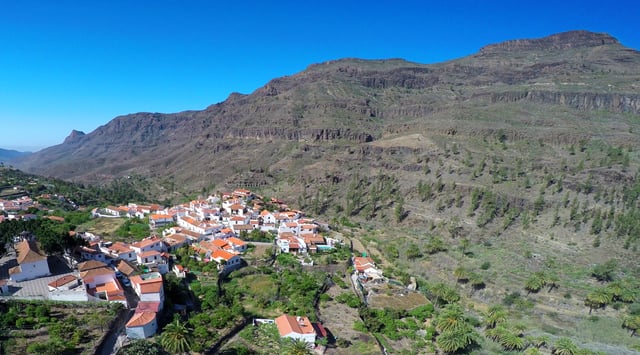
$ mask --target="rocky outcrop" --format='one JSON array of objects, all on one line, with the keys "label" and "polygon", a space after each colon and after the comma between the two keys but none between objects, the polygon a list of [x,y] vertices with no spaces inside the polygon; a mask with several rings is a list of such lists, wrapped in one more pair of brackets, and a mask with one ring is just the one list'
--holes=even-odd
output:
[{"label": "rocky outcrop", "polygon": [[480,54],[491,54],[503,52],[524,51],[531,51],[535,50],[539,51],[558,50],[581,47],[592,47],[611,44],[618,44],[619,42],[613,37],[608,34],[602,33],[597,33],[586,31],[570,31],[568,32],[560,33],[537,39],[526,39],[512,40],[486,46],[480,49]]},{"label": "rocky outcrop", "polygon": [[74,129],[65,139],[63,143],[71,143],[79,141],[85,134],[84,132],[80,131]]},{"label": "rocky outcrop", "polygon": [[509,92],[495,93],[491,94],[491,103],[526,101],[546,105],[561,105],[584,111],[589,110],[604,110],[617,113],[631,113],[636,114],[640,113],[640,95],[634,94],[610,93],[574,92],[527,91],[522,91],[518,92]]}]

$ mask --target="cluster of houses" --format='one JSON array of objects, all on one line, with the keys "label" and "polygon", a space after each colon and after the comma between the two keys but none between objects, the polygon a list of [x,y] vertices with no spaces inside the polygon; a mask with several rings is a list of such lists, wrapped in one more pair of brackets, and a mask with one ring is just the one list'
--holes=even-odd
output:
[{"label": "cluster of houses", "polygon": [[35,214],[23,213],[31,207],[36,207],[38,203],[31,198],[27,196],[23,196],[15,199],[9,200],[0,199],[0,210],[7,214],[6,218],[3,213],[0,213],[0,223],[5,220],[18,219],[28,220],[37,218]]},{"label": "cluster of houses", "polygon": [[[154,235],[133,243],[111,242],[89,233],[77,234],[87,241],[86,246],[78,247],[73,254],[64,256],[76,271],[56,279],[48,284],[49,299],[68,301],[100,301],[119,302],[129,307],[124,287],[130,287],[140,299],[133,315],[126,325],[127,336],[131,338],[146,338],[156,333],[158,324],[157,317],[164,303],[163,275],[171,271],[179,277],[185,277],[186,271],[181,265],[174,263],[171,254],[183,246],[188,246],[195,251],[194,257],[205,262],[216,262],[219,272],[228,272],[240,267],[243,263],[241,256],[248,246],[241,236],[256,230],[277,234],[276,245],[281,253],[305,253],[332,248],[336,240],[323,237],[319,232],[321,225],[312,219],[306,218],[301,211],[292,211],[279,200],[273,199],[268,203],[278,212],[266,210],[264,201],[248,190],[238,189],[231,193],[213,196],[166,208],[158,205],[141,205],[111,206],[91,211],[93,217],[148,217]],[[51,275],[47,261],[47,256],[39,250],[36,242],[30,238],[24,238],[16,244],[17,265],[9,271],[10,280],[17,283]],[[295,317],[284,315],[275,320],[283,337],[301,337],[312,343],[318,334],[323,335],[322,328],[312,326],[307,317]],[[0,292],[7,292],[7,280],[0,280]],[[29,202],[23,199],[25,207]]]}]

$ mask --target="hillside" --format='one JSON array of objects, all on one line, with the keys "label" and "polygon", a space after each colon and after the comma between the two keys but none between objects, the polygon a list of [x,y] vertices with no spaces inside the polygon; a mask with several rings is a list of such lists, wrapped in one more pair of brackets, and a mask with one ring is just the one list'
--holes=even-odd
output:
[{"label": "hillside", "polygon": [[[332,221],[333,226],[379,260],[393,277],[404,280],[410,275],[455,286],[467,306],[483,312],[491,304],[502,303],[510,307],[510,316],[528,329],[528,334],[570,337],[583,346],[608,353],[632,353],[640,344],[620,326],[630,307],[618,300],[613,307],[599,307],[591,314],[584,301],[604,284],[591,277],[594,266],[614,260],[614,279],[639,278],[637,243],[640,227],[637,174],[640,164],[640,52],[625,47],[608,34],[574,31],[538,39],[509,41],[484,47],[475,55],[437,64],[417,64],[398,59],[380,60],[343,59],[310,66],[301,73],[273,80],[249,95],[233,94],[226,100],[202,110],[169,114],[141,113],[118,117],[87,135],[73,134],[65,142],[22,159],[14,165],[29,172],[84,182],[101,182],[122,176],[139,175],[151,181],[145,191],[156,198],[179,198],[241,185],[295,202],[295,206]],[[525,288],[533,275],[557,276],[550,290]],[[471,270],[484,281],[478,290],[459,270]]]},{"label": "hillside", "polygon": [[0,148],[0,162],[5,163],[9,162],[17,158],[24,157],[25,155],[32,154],[29,152],[20,152],[20,151],[4,149]]}]

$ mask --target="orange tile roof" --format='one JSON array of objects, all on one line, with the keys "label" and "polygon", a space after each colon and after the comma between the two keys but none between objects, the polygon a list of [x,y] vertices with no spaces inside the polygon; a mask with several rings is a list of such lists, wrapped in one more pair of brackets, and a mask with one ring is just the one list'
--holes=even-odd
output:
[{"label": "orange tile roof", "polygon": [[104,267],[100,268],[96,268],[81,272],[80,271],[80,276],[84,281],[86,283],[90,283],[96,276],[103,275],[107,275],[112,274],[115,278],[115,273],[111,268],[107,267]]},{"label": "orange tile roof", "polygon": [[92,269],[108,267],[107,266],[104,262],[94,260],[90,260],[90,261],[83,262],[78,264],[77,268],[79,272],[87,271]]},{"label": "orange tile roof", "polygon": [[144,239],[141,241],[133,243],[132,246],[139,248],[143,248],[154,244],[161,241],[157,236],[152,236],[154,237],[149,237]]},{"label": "orange tile roof", "polygon": [[130,245],[126,243],[120,242],[114,242],[108,249],[118,254],[128,252],[132,251],[131,250]]},{"label": "orange tile roof", "polygon": [[156,319],[156,312],[138,312],[140,313],[135,313],[133,316],[126,325],[126,327],[130,328],[135,327],[139,327],[144,326],[152,322]]},{"label": "orange tile roof", "polygon": [[210,243],[217,247],[223,249],[228,245],[227,241],[226,241],[223,239],[215,239]]},{"label": "orange tile roof", "polygon": [[155,220],[169,219],[173,219],[174,218],[170,215],[166,214],[151,214],[149,217],[150,219]]},{"label": "orange tile roof", "polygon": [[35,243],[31,243],[25,239],[17,244],[15,248],[18,254],[17,261],[19,264],[37,262],[37,261],[46,260],[47,258],[39,249]]},{"label": "orange tile roof", "polygon": [[155,250],[150,250],[138,254],[138,257],[142,258],[149,257],[156,255],[160,255],[160,252]]},{"label": "orange tile roof", "polygon": [[48,286],[55,288],[57,288],[65,285],[74,281],[77,282],[78,279],[75,276],[71,275],[66,275],[53,281],[48,284]]},{"label": "orange tile roof", "polygon": [[126,276],[130,276],[137,271],[135,267],[134,267],[125,260],[119,260],[116,265],[116,268]]},{"label": "orange tile roof", "polygon": [[186,238],[183,234],[177,233],[175,233],[164,238],[164,242],[170,245],[174,245],[184,243],[186,242]]},{"label": "orange tile roof", "polygon": [[163,285],[162,282],[155,282],[153,283],[144,283],[140,284],[140,294],[159,293],[162,289]]},{"label": "orange tile roof", "polygon": [[97,292],[104,292],[107,294],[117,294],[122,292],[123,291],[116,282],[107,282],[107,283],[96,285],[95,290]]},{"label": "orange tile roof", "polygon": [[375,263],[371,257],[354,257],[354,265],[356,269],[356,270],[361,272],[365,270],[370,267],[375,267]]},{"label": "orange tile roof", "polygon": [[228,252],[224,250],[214,250],[211,256],[212,259],[222,259],[226,261],[230,260],[231,258],[235,256],[235,255]]},{"label": "orange tile roof", "polygon": [[313,327],[311,323],[307,317],[297,317],[284,314],[274,319],[279,332],[280,336],[284,337],[292,333],[303,334],[314,334],[315,332]]},{"label": "orange tile roof", "polygon": [[236,246],[242,246],[247,244],[242,240],[238,238],[234,237],[231,237],[227,240]]}]

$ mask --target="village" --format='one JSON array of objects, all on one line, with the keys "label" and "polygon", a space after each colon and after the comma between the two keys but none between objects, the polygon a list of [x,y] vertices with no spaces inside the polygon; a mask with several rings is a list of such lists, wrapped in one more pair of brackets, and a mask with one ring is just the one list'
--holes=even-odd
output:
[{"label": "village", "polygon": [[[45,300],[79,302],[106,302],[119,303],[132,311],[125,325],[125,336],[130,339],[142,339],[154,336],[161,329],[160,314],[164,311],[165,299],[164,275],[171,273],[180,278],[186,278],[191,271],[176,260],[175,253],[182,248],[190,248],[193,257],[200,262],[213,263],[218,273],[223,276],[248,264],[242,257],[252,242],[243,240],[253,230],[276,236],[272,242],[261,242],[276,253],[292,254],[303,265],[312,266],[306,255],[326,252],[344,243],[340,240],[328,237],[329,225],[306,216],[303,211],[293,210],[282,201],[273,198],[268,201],[246,189],[237,189],[232,192],[219,194],[169,207],[133,204],[95,208],[90,211],[92,218],[138,218],[148,220],[151,235],[136,242],[111,241],[87,232],[77,233],[86,243],[69,253],[65,253],[61,259],[53,261],[39,249],[37,238],[26,233],[14,237],[14,251],[2,259],[2,268],[8,270],[8,278],[0,280],[0,297],[11,299]],[[283,314],[273,319],[258,319],[254,324],[275,324],[281,337],[299,339],[315,347],[316,340],[328,337],[321,323],[311,322],[306,314]],[[384,277],[371,258],[366,256],[355,256],[351,262],[354,266],[353,287],[357,293],[356,284],[385,282]],[[0,208],[9,213],[2,219],[35,218],[35,215],[19,214],[15,212],[34,206],[34,202],[26,196],[14,201],[0,201]],[[172,313],[189,305],[173,305]]]}]

